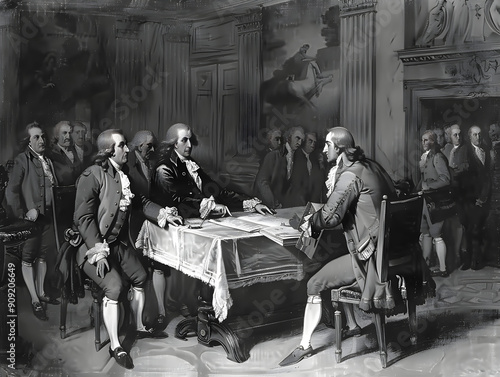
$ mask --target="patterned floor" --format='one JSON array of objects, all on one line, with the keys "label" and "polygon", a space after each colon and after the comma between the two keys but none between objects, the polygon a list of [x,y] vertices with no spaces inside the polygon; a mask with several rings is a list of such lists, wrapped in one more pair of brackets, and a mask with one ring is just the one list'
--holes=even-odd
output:
[{"label": "patterned floor", "polygon": [[[124,370],[109,358],[107,346],[95,353],[93,331],[89,330],[64,340],[59,338],[58,307],[49,305],[50,321],[41,323],[29,311],[29,304],[21,288],[18,299],[21,311],[20,322],[20,332],[24,339],[32,343],[35,354],[30,368],[18,369],[13,373],[4,366],[0,367],[0,376],[143,376],[147,377],[184,376],[325,376],[500,376],[500,270],[489,266],[480,271],[454,271],[449,278],[437,278],[437,297],[417,308],[419,341],[416,347],[409,344],[407,323],[404,316],[389,317],[387,325],[387,339],[389,354],[389,366],[382,370],[379,360],[375,332],[369,315],[358,312],[358,322],[365,327],[362,336],[343,341],[343,363],[336,364],[334,354],[334,331],[322,325],[315,332],[311,342],[317,353],[294,366],[281,368],[277,364],[300,342],[300,328],[283,330],[281,337],[259,343],[251,349],[249,360],[241,364],[229,361],[221,347],[208,348],[200,345],[192,337],[186,341],[173,338],[174,327],[182,317],[173,318],[166,330],[171,337],[161,340],[139,340],[129,345],[130,353],[134,360],[135,369],[131,371]],[[68,323],[79,326],[88,324],[88,311],[89,299],[84,299],[76,306],[70,306]]]}]

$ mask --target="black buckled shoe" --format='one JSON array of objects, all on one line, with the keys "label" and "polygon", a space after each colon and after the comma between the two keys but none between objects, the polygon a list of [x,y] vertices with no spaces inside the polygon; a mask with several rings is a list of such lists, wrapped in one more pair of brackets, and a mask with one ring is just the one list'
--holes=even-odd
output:
[{"label": "black buckled shoe", "polygon": [[48,320],[48,317],[46,315],[45,309],[43,307],[40,302],[32,302],[32,309],[34,314],[39,320],[46,321]]},{"label": "black buckled shoe", "polygon": [[168,337],[167,333],[163,331],[158,331],[152,328],[149,329],[139,330],[136,331],[136,339],[144,339],[148,338],[153,339],[163,339]]},{"label": "black buckled shoe", "polygon": [[153,326],[153,329],[156,331],[164,331],[167,326],[167,320],[165,316],[161,314],[160,313],[157,317]]},{"label": "black buckled shoe", "polygon": [[59,305],[60,303],[60,301],[54,298],[50,297],[46,295],[42,295],[44,296],[39,296],[39,300],[48,304],[55,305]]},{"label": "black buckled shoe", "polygon": [[449,272],[448,274],[447,270],[442,271],[440,270],[436,270],[438,271],[433,271],[431,274],[432,277],[449,277]]},{"label": "black buckled shoe", "polygon": [[307,349],[305,349],[301,346],[299,346],[293,350],[288,356],[279,363],[280,366],[286,366],[295,364],[308,357],[312,355],[314,351],[310,345]]},{"label": "black buckled shoe", "polygon": [[121,347],[118,347],[113,350],[109,349],[110,356],[114,358],[117,363],[121,366],[127,369],[133,369],[134,367],[133,361],[126,351]]},{"label": "black buckled shoe", "polygon": [[354,336],[358,337],[360,336],[362,331],[361,327],[357,326],[351,329],[348,327],[343,328],[341,333],[342,339],[346,339],[350,337],[354,337]]}]

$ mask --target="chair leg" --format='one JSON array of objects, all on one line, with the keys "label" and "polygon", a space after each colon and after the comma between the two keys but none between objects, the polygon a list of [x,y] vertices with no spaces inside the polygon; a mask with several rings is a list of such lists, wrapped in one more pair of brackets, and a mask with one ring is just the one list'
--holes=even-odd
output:
[{"label": "chair leg", "polygon": [[335,322],[336,347],[335,352],[336,362],[339,363],[341,362],[342,354],[341,340],[342,330],[342,323],[341,312],[340,310],[336,310],[334,314]]},{"label": "chair leg", "polygon": [[60,318],[60,335],[61,339],[65,339],[66,337],[66,328],[67,312],[68,300],[66,296],[63,291],[63,294],[61,295]]},{"label": "chair leg", "polygon": [[101,302],[98,297],[94,297],[92,306],[93,310],[94,325],[95,335],[95,348],[97,353],[100,349],[101,343],[100,332],[101,322],[100,324]]},{"label": "chair leg", "polygon": [[416,304],[414,300],[408,299],[407,301],[408,311],[409,321],[410,337],[410,341],[412,345],[416,345],[417,343],[417,327],[416,308]]},{"label": "chair leg", "polygon": [[387,366],[387,351],[385,335],[385,315],[380,313],[375,313],[375,324],[377,336],[380,352],[380,358],[383,369]]}]

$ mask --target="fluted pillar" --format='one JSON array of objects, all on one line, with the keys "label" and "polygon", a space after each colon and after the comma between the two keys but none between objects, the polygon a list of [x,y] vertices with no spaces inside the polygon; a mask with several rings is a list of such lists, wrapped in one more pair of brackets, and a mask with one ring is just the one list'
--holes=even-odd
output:
[{"label": "fluted pillar", "polygon": [[190,99],[190,40],[191,24],[167,24],[164,36],[163,34],[164,55],[164,70],[167,76],[164,97],[164,104],[165,108],[163,131],[165,132],[168,127],[174,123],[178,122],[191,123]]},{"label": "fluted pillar", "polygon": [[[8,160],[12,158],[15,152],[14,148],[18,145],[16,124],[18,124],[19,98],[19,61],[21,44],[23,40],[19,32],[19,21],[18,17],[14,11],[1,11],[0,16],[0,76],[2,83],[0,90],[0,140],[2,140],[2,146],[0,154],[0,164],[4,164]],[[20,129],[24,126],[20,124]]]},{"label": "fluted pillar", "polygon": [[259,10],[254,12],[242,15],[236,16],[238,22],[237,26],[238,34],[238,71],[239,77],[240,123],[237,136],[238,142],[238,153],[246,155],[252,146],[260,125],[260,86],[262,82],[262,12]]},{"label": "fluted pillar", "polygon": [[367,156],[373,157],[374,153],[375,133],[375,109],[374,105],[375,79],[374,71],[375,65],[375,10],[376,0],[341,0],[341,65],[340,69],[341,89],[341,124],[350,130],[353,134],[357,143],[364,149]]}]

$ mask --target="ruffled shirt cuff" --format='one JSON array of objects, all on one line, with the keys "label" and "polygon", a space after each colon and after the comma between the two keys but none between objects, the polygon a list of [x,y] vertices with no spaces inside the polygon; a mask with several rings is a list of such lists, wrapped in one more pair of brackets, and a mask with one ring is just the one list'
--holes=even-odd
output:
[{"label": "ruffled shirt cuff", "polygon": [[161,228],[164,228],[166,224],[167,220],[169,216],[178,216],[178,211],[176,207],[168,207],[167,205],[167,207],[160,209],[157,219],[158,226]]},{"label": "ruffled shirt cuff", "polygon": [[253,212],[255,209],[256,205],[262,203],[262,202],[260,199],[256,198],[251,198],[253,199],[244,200],[243,203],[243,208],[244,212]]},{"label": "ruffled shirt cuff", "polygon": [[200,217],[203,219],[207,217],[210,212],[214,209],[216,205],[215,200],[213,196],[208,197],[210,198],[205,198],[201,201],[200,208]]},{"label": "ruffled shirt cuff", "polygon": [[90,249],[86,252],[86,255],[90,264],[94,264],[98,262],[100,260],[107,257],[108,256],[110,251],[108,243],[105,241],[102,243],[96,243],[94,247]]}]

